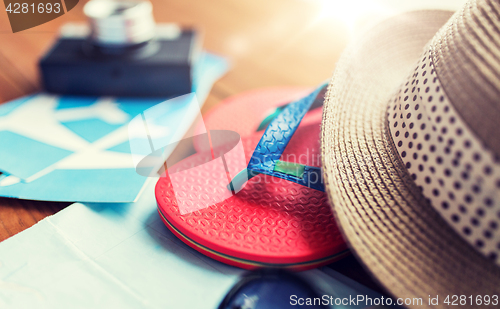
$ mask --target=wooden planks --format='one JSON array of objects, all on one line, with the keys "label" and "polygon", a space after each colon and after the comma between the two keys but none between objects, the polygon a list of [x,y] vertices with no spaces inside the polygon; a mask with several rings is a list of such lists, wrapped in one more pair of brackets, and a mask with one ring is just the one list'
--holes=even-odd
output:
[{"label": "wooden planks", "polygon": [[0,201],[0,237],[2,240],[10,237],[21,231],[30,227],[44,218],[57,212],[70,204],[66,203],[45,202],[31,201],[25,201],[13,199],[2,198]]}]

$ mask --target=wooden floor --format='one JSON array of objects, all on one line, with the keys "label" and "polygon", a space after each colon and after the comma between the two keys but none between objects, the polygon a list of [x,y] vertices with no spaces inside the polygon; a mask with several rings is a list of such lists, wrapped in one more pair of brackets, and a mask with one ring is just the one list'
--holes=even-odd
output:
[{"label": "wooden floor", "polygon": [[[327,15],[317,1],[297,0],[214,0],[206,1],[184,0],[153,1],[154,15],[157,22],[175,22],[182,25],[199,27],[203,31],[204,49],[229,57],[233,63],[230,72],[215,84],[204,107],[203,113],[216,106],[223,99],[250,89],[277,86],[314,86],[327,79],[331,76],[340,54],[349,40],[348,27],[338,20]],[[82,11],[85,1],[81,1],[76,8],[61,17],[42,25],[16,34],[12,34],[6,12],[0,10],[0,102],[5,102],[41,89],[37,64],[39,57],[49,48],[56,38],[59,27],[69,21],[85,21]],[[27,201],[0,198],[0,241],[5,239],[31,226],[43,218],[56,212],[69,204]],[[332,266],[334,268],[374,288],[378,289],[354,258],[350,257]]]}]

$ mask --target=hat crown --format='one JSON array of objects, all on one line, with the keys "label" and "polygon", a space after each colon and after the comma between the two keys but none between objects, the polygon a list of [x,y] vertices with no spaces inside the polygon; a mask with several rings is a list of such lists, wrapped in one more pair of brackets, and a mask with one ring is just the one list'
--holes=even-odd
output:
[{"label": "hat crown", "polygon": [[431,42],[431,55],[438,78],[451,103],[468,126],[496,156],[500,158],[500,135],[497,128],[500,117],[500,2],[496,0],[482,0],[478,1],[470,1],[449,20],[440,30]]},{"label": "hat crown", "polygon": [[415,68],[389,103],[388,125],[399,155],[411,177],[432,206],[458,234],[478,251],[500,265],[500,171],[500,157],[496,147],[500,146],[500,135],[496,134],[496,123],[500,113],[500,73],[500,54],[496,46],[500,39],[500,29],[493,26],[492,18],[500,22],[499,16],[493,12],[500,7],[499,3],[492,4],[486,1],[472,1],[455,14],[438,32],[426,47]]},{"label": "hat crown", "polygon": [[[462,182],[458,193],[454,191],[454,181],[471,165],[473,173],[482,172],[488,175],[481,178],[467,177],[468,181],[481,181],[490,188],[479,187],[479,194],[500,194],[500,184],[496,189],[497,178],[483,160],[491,160],[491,154],[478,158],[481,165],[474,164],[474,152],[463,153],[465,140],[475,136],[480,154],[487,148],[471,129],[461,131],[460,140],[451,145],[450,138],[455,137],[458,128],[468,127],[447,97],[442,86],[439,90],[441,71],[438,75],[433,68],[435,51],[438,47],[433,39],[451,15],[442,11],[418,11],[396,16],[369,30],[353,42],[338,61],[325,103],[322,126],[322,163],[328,195],[341,226],[352,247],[365,264],[392,293],[399,297],[428,296],[429,292],[440,296],[484,293],[497,294],[500,283],[500,267],[486,260],[484,254],[493,260],[495,251],[500,250],[500,242],[492,240],[500,235],[500,210],[495,202],[500,200],[485,200],[473,194],[471,200],[466,197],[465,189],[474,191],[473,183]],[[439,193],[423,189],[428,175],[431,186],[437,186]],[[455,193],[453,201],[440,205],[438,198],[451,198],[449,192]],[[447,25],[453,25],[463,12],[458,12]],[[476,240],[483,240],[483,246],[477,251]],[[392,96],[397,86],[402,87],[396,98]],[[464,235],[463,230],[467,227],[471,230],[470,236]],[[449,158],[450,154],[460,157],[456,162]],[[421,54],[425,45],[428,57]],[[433,140],[425,141],[427,132]],[[448,125],[448,132],[443,131],[444,124]],[[446,81],[447,92],[451,81]],[[403,78],[412,70],[408,79]],[[442,37],[443,29],[436,38]]]}]

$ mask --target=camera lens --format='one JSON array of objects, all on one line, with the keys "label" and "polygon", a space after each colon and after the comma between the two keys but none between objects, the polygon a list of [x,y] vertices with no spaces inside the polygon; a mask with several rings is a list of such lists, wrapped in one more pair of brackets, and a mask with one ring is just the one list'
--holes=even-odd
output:
[{"label": "camera lens", "polygon": [[124,1],[102,0],[91,0],[84,6],[84,12],[90,21],[91,29],[90,38],[95,45],[106,47],[125,47],[144,43],[152,39],[155,34],[155,23],[152,14],[152,6],[150,2],[146,1]]}]

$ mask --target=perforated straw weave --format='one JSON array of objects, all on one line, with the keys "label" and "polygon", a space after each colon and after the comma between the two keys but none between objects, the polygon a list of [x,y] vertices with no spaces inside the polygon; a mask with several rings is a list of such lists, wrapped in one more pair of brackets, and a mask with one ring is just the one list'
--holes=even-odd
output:
[{"label": "perforated straw weave", "polygon": [[[322,125],[321,148],[326,190],[338,222],[355,254],[373,275],[394,297],[422,299],[422,303],[413,303],[410,308],[446,308],[444,301],[447,295],[500,295],[500,268],[479,253],[456,233],[432,206],[415,183],[399,155],[388,127],[387,110],[394,94],[417,63],[426,45],[444,24],[449,30],[458,24],[463,26],[464,18],[471,10],[482,11],[491,4],[484,1],[479,4],[470,1],[465,9],[458,12],[445,24],[452,14],[444,11],[422,11],[407,13],[391,18],[366,32],[349,46],[338,63],[326,96]],[[448,37],[446,41],[436,37],[434,41],[446,45],[439,48],[445,50],[449,41],[457,42],[451,37],[457,33],[451,30],[437,33]],[[439,306],[432,306],[428,304],[429,294],[432,298],[439,294]],[[469,303],[464,308],[487,307]],[[471,20],[485,18],[475,15]],[[444,88],[447,81],[440,80]],[[438,60],[438,66],[445,64]],[[450,99],[457,97],[449,94]]]}]

